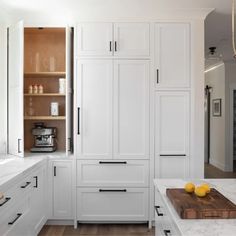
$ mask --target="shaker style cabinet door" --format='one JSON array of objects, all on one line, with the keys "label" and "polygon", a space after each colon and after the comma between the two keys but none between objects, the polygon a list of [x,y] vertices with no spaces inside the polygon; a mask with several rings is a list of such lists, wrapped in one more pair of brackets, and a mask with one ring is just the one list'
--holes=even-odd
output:
[{"label": "shaker style cabinet door", "polygon": [[77,116],[78,120],[77,141],[77,153],[79,158],[92,158],[107,159],[112,158],[112,103],[113,77],[112,72],[113,67],[112,60],[101,59],[95,60],[87,60],[85,59],[78,62],[78,74],[77,89],[78,93],[77,102]]},{"label": "shaker style cabinet door", "polygon": [[114,23],[114,55],[117,56],[126,56],[131,57],[133,56],[138,57],[142,57],[149,56],[149,37],[150,39],[149,30],[149,23]]},{"label": "shaker style cabinet door", "polygon": [[112,23],[82,23],[78,25],[77,30],[77,46],[78,44],[77,52],[79,57],[82,56],[111,56],[113,53],[113,48],[112,50],[113,44],[113,27]]},{"label": "shaker style cabinet door", "polygon": [[156,88],[185,88],[190,86],[190,25],[186,23],[157,23],[155,26],[155,80]]},{"label": "shaker style cabinet door", "polygon": [[114,107],[113,105],[114,113],[114,135],[113,133],[114,141],[114,158],[129,159],[145,159],[149,158],[149,61],[145,60],[116,60],[114,63]]},{"label": "shaker style cabinet door", "polygon": [[9,27],[8,32],[9,36],[8,43],[9,46],[8,51],[8,128],[8,153],[14,155],[22,157],[24,156],[24,141],[23,136],[24,136],[23,103],[23,61],[24,39],[24,30],[23,23],[22,21],[17,24]]},{"label": "shaker style cabinet door", "polygon": [[190,133],[189,135],[190,122],[189,93],[180,91],[181,92],[159,92],[161,91],[155,93],[155,158],[158,168],[156,172],[159,176],[158,177],[168,178],[175,177],[186,177],[188,169],[189,149],[189,143]]}]

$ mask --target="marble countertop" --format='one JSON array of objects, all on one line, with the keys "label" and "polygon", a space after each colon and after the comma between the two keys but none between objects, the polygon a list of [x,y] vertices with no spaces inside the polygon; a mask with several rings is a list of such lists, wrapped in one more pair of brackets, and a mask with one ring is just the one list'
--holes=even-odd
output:
[{"label": "marble countertop", "polygon": [[28,171],[45,160],[47,160],[46,159],[42,157],[26,158],[15,157],[11,155],[0,155],[0,190],[4,188],[12,181],[13,181],[21,175]]},{"label": "marble countertop", "polygon": [[166,188],[183,188],[186,182],[192,182],[199,186],[202,183],[208,183],[212,187],[216,189],[235,204],[236,204],[236,179],[215,179],[193,180],[169,179],[155,179],[154,182],[155,187],[158,189],[174,221],[178,227],[183,236],[236,236],[236,219],[203,219],[195,220],[197,219],[185,220],[181,219],[173,207],[166,195]]}]

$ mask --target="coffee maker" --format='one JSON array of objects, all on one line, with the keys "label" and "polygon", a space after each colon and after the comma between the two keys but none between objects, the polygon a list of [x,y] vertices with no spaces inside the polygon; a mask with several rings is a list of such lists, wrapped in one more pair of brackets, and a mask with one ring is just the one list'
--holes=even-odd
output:
[{"label": "coffee maker", "polygon": [[35,126],[32,130],[32,134],[34,137],[34,145],[31,149],[30,151],[33,152],[52,152],[56,151],[57,147],[56,146],[56,128],[54,127],[45,127],[44,123],[43,122],[39,122],[34,124]]}]

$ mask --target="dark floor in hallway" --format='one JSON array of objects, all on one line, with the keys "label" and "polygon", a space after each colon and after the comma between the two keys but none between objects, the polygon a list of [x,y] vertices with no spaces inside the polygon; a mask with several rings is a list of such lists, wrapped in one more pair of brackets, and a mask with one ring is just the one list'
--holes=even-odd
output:
[{"label": "dark floor in hallway", "polygon": [[39,236],[83,236],[117,236],[155,236],[154,229],[153,227],[151,230],[148,229],[147,224],[79,224],[78,229],[74,229],[73,226],[47,226],[49,225],[44,226],[40,233],[39,232]]},{"label": "dark floor in hallway", "polygon": [[210,164],[205,164],[205,178],[236,178],[236,163],[235,163],[236,161],[234,161],[234,172],[225,172],[217,168]]}]

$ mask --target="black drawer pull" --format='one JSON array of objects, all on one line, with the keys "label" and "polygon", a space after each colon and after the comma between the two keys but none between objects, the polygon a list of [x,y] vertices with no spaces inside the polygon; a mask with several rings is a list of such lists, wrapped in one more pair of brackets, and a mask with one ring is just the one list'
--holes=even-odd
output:
[{"label": "black drawer pull", "polygon": [[117,51],[117,42],[115,40],[115,51]]},{"label": "black drawer pull", "polygon": [[161,207],[159,206],[155,206],[156,212],[158,216],[163,216],[163,213],[161,213],[157,210]]},{"label": "black drawer pull", "polygon": [[127,190],[125,189],[99,189],[99,192],[127,192]]},{"label": "black drawer pull", "polygon": [[6,204],[11,198],[10,197],[6,197],[4,201],[4,203],[3,201],[0,205],[0,207]]},{"label": "black drawer pull", "polygon": [[127,164],[127,162],[125,161],[116,162],[104,161],[99,161],[99,164]]},{"label": "black drawer pull", "polygon": [[78,127],[77,134],[80,135],[80,107],[78,107],[77,110],[78,115],[77,126],[78,126],[77,129]]},{"label": "black drawer pull", "polygon": [[54,166],[54,177],[56,177],[57,171],[56,170],[56,166]]},{"label": "black drawer pull", "polygon": [[186,156],[186,154],[160,154],[160,156]]},{"label": "black drawer pull", "polygon": [[25,188],[29,185],[30,185],[31,182],[26,182],[26,184],[22,186],[21,187],[21,188]]},{"label": "black drawer pull", "polygon": [[159,70],[157,68],[157,85],[159,82]]},{"label": "black drawer pull", "polygon": [[111,53],[112,50],[112,41],[110,41],[109,44],[109,49]]},{"label": "black drawer pull", "polygon": [[18,213],[16,217],[13,221],[9,222],[8,221],[8,225],[12,225],[21,217],[22,213]]},{"label": "black drawer pull", "polygon": [[34,188],[38,188],[38,176],[34,176],[33,178],[35,178],[35,184]]},{"label": "black drawer pull", "polygon": [[165,235],[165,236],[169,236],[170,233],[171,235],[171,231],[169,230],[163,230],[163,231]]}]

